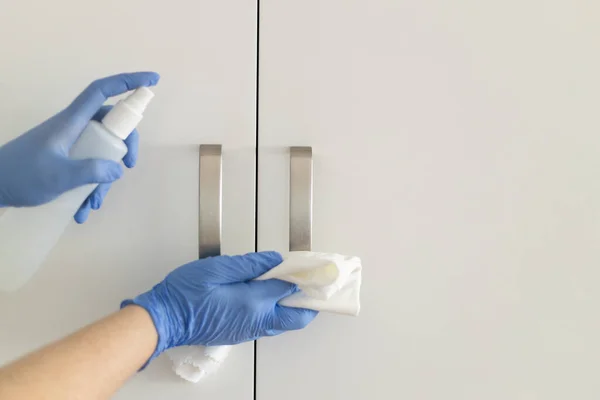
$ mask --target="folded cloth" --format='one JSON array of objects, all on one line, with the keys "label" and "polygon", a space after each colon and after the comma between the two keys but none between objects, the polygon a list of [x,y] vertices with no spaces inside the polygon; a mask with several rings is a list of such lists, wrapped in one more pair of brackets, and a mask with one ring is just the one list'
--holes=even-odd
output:
[{"label": "folded cloth", "polygon": [[[292,252],[287,255],[282,263],[258,278],[257,280],[277,279],[297,284],[300,291],[280,301],[278,304],[289,307],[302,308],[347,315],[358,316],[360,310],[361,260],[357,257],[328,253],[304,252]],[[211,373],[215,372],[224,361],[233,346],[183,346],[168,350],[167,353],[172,362],[175,373],[184,379],[195,383]]]},{"label": "folded cloth", "polygon": [[173,363],[173,368],[177,375],[188,381],[195,383],[199,382],[202,378],[216,371],[224,361],[228,355],[232,346],[214,346],[210,347],[202,346],[181,346],[170,349],[166,352]]}]

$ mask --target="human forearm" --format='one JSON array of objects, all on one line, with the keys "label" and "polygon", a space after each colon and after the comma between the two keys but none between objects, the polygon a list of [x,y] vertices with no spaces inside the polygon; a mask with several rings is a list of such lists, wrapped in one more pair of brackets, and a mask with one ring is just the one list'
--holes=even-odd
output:
[{"label": "human forearm", "polygon": [[6,400],[35,398],[40,399],[105,399],[110,396],[147,361],[154,351],[157,341],[157,333],[151,318],[145,310],[136,306],[129,306],[77,332],[66,338],[45,347],[7,366],[0,369],[0,399]]},{"label": "human forearm", "polygon": [[258,281],[254,280],[282,262],[282,256],[274,251],[236,256],[222,256],[193,261],[172,271],[165,279],[150,290],[122,304],[122,310],[60,341],[50,345],[0,370],[0,400],[42,399],[51,400],[104,399],[110,396],[132,375],[149,360],[170,348],[187,345],[231,345],[302,328],[316,317],[315,311],[279,306],[278,301],[298,291],[294,284],[273,279]]}]

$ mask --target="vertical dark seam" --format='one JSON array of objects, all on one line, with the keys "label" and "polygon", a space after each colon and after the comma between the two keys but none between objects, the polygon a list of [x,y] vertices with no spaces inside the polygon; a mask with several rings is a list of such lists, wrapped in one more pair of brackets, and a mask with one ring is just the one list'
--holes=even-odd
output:
[{"label": "vertical dark seam", "polygon": [[[255,183],[255,205],[254,248],[256,253],[258,250],[258,192],[259,188],[258,184],[259,178],[259,101],[259,62],[260,40],[260,0],[257,0],[256,17],[257,17],[256,24],[256,78],[255,89],[256,93],[255,104]],[[254,353],[253,388],[253,399],[257,400],[257,343],[255,340],[254,345]]]}]

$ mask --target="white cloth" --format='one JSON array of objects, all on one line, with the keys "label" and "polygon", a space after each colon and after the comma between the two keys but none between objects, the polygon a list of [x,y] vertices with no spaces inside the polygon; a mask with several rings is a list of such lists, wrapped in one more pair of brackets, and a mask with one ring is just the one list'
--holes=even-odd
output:
[{"label": "white cloth", "polygon": [[[278,303],[284,306],[310,309],[354,316],[358,316],[360,309],[361,261],[358,257],[354,257],[328,253],[304,252],[290,252],[283,262],[256,280],[278,279],[297,284],[301,291],[282,300]],[[213,347],[197,346],[183,346],[168,350],[167,354],[172,361],[175,373],[184,379],[195,383],[210,374],[216,371],[226,358],[232,346],[217,346]]]}]

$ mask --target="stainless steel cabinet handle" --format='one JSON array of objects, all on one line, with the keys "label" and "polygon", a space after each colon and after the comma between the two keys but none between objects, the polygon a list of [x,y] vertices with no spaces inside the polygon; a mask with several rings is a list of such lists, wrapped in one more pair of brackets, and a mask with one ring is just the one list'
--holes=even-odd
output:
[{"label": "stainless steel cabinet handle", "polygon": [[222,145],[200,145],[199,174],[199,258],[203,258],[220,255],[221,251],[222,215]]},{"label": "stainless steel cabinet handle", "polygon": [[312,227],[313,205],[313,172],[312,147],[290,147],[290,194],[289,251],[310,251],[312,247]]}]

